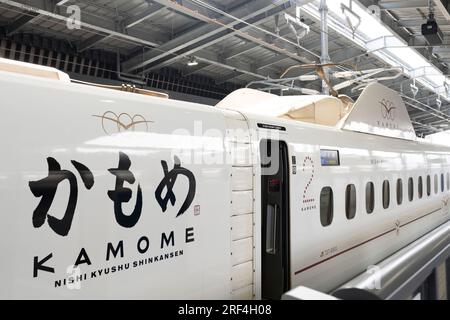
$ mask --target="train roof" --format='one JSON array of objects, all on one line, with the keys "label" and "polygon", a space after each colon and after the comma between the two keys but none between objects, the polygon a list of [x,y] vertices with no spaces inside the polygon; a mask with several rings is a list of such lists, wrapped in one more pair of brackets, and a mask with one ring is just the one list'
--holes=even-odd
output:
[{"label": "train roof", "polygon": [[0,71],[42,78],[69,83],[74,82],[107,89],[117,90],[134,93],[154,97],[165,98],[169,98],[168,94],[137,88],[132,85],[123,85],[119,86],[109,85],[104,85],[74,80],[71,80],[68,74],[60,71],[55,68],[42,66],[8,59],[0,58]]},{"label": "train roof", "polygon": [[334,97],[323,95],[301,96],[279,96],[251,89],[241,89],[232,93],[218,104],[218,108],[230,109],[245,113],[286,119],[329,126],[343,130],[352,131],[408,140],[416,140],[416,135],[405,104],[398,93],[378,83],[371,83],[365,88],[356,102],[345,96]]},{"label": "train roof", "polygon": [[65,73],[58,70],[54,68],[36,65],[8,59],[0,58],[0,71],[6,72],[10,72],[24,75],[37,77],[66,82],[70,83],[70,77]]},{"label": "train roof", "polygon": [[[418,140],[405,105],[398,93],[378,83],[371,83],[365,88],[356,102],[346,96],[335,97],[323,95],[285,96],[281,97],[276,95],[251,89],[239,89],[229,95],[217,104],[216,108],[229,109],[247,113],[329,126],[338,129],[372,134],[409,140]],[[0,58],[0,71],[15,73],[69,83],[72,82],[69,75],[54,68],[47,67]],[[136,93],[153,97],[168,98],[167,94],[148,90],[140,89],[130,85],[114,86],[81,82],[85,84],[104,88]]]}]

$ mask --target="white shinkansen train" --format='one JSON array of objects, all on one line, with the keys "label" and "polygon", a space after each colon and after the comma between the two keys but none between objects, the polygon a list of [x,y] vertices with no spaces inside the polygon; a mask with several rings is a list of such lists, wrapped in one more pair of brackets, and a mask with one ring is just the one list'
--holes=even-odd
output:
[{"label": "white shinkansen train", "polygon": [[281,97],[246,89],[233,93],[215,107],[170,100],[163,95],[141,90],[141,94],[71,82],[67,75],[53,69],[0,59],[1,162],[0,173],[0,253],[0,298],[117,299],[279,299],[283,293],[300,285],[324,292],[330,292],[382,260],[449,220],[450,172],[450,148],[419,141],[416,137],[404,103],[397,93],[379,84],[370,84],[355,103],[346,97],[306,96]]}]

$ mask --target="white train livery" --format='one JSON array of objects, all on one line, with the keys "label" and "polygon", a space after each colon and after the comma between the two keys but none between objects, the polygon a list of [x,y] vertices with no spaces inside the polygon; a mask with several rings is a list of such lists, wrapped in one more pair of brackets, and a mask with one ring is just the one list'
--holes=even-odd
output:
[{"label": "white train livery", "polygon": [[307,96],[280,97],[247,89],[236,91],[215,107],[171,100],[149,92],[143,95],[71,82],[67,75],[53,69],[0,59],[1,160],[0,175],[0,253],[0,298],[116,299],[278,299],[285,292],[300,285],[324,292],[330,292],[413,241],[449,220],[450,172],[450,148],[421,141],[416,138],[405,105],[397,93],[377,83],[367,86],[356,103],[345,97]]}]

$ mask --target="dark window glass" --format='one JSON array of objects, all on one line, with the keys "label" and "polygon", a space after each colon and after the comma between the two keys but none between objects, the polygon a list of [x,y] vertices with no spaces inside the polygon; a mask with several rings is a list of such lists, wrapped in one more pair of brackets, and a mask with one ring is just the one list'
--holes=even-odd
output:
[{"label": "dark window glass", "polygon": [[383,207],[384,209],[388,209],[390,204],[390,184],[388,180],[385,180],[383,183],[383,198],[382,196],[383,203]]},{"label": "dark window glass", "polygon": [[356,189],[354,185],[352,184],[353,185],[348,185],[346,191],[346,215],[348,220],[350,220],[354,218],[356,214]]},{"label": "dark window glass", "polygon": [[429,174],[427,177],[427,196],[430,196],[431,194],[431,178]]},{"label": "dark window glass", "polygon": [[320,197],[320,214],[321,224],[325,227],[331,225],[333,218],[333,192],[331,188],[332,187],[326,187],[322,189]]},{"label": "dark window glass", "polygon": [[420,176],[418,179],[418,193],[419,199],[422,199],[423,195],[423,178]]},{"label": "dark window glass", "polygon": [[410,202],[413,201],[414,197],[414,182],[413,178],[409,178],[408,181],[408,198]]},{"label": "dark window glass", "polygon": [[445,181],[444,174],[441,174],[441,192],[444,192],[445,188]]},{"label": "dark window glass", "polygon": [[403,203],[403,183],[402,179],[398,179],[397,182],[397,204],[400,205]]},{"label": "dark window glass", "polygon": [[266,237],[266,252],[270,254],[275,254],[277,253],[276,242],[276,236],[277,224],[276,226],[278,211],[278,206],[276,205],[268,205],[267,208],[267,214]]},{"label": "dark window glass", "polygon": [[374,209],[375,200],[374,193],[374,185],[372,182],[368,182],[366,186],[366,210],[368,214],[369,214],[373,213]]}]

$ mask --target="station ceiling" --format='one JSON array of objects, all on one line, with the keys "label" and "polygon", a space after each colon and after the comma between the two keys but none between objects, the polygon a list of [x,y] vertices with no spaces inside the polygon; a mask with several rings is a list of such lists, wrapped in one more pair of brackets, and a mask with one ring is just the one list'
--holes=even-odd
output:
[{"label": "station ceiling", "polygon": [[[321,54],[320,21],[305,11],[300,10],[301,22],[310,27],[309,33],[299,38],[285,18],[285,12],[294,18],[297,13],[295,6],[315,1],[292,0],[118,0],[0,0],[0,56],[54,66],[81,80],[104,82],[127,79],[146,86],[219,100],[235,89],[247,86],[253,82],[279,78],[288,67],[301,64],[319,63]],[[421,25],[426,22],[429,9],[428,0],[392,1],[360,1],[366,7],[373,5],[380,7],[380,19],[434,65],[447,75],[450,61],[450,42],[446,41],[450,31],[450,15],[446,10],[445,0],[441,6],[434,0],[433,5],[437,21],[445,36],[443,45],[430,46],[421,35]],[[450,128],[450,104],[444,98],[441,107],[436,104],[436,95],[425,88],[421,88],[415,99],[407,99],[408,108],[418,135],[426,135]],[[329,49],[331,61],[337,64],[351,65],[360,70],[388,67],[386,63],[382,61],[371,52],[333,30],[329,28]],[[413,80],[405,76],[399,79],[381,82],[407,96],[412,96],[409,87]],[[67,17],[77,13],[76,8],[80,8],[81,24],[68,27]],[[303,88],[321,91],[322,82],[319,80],[301,83]],[[356,98],[360,91],[349,86],[340,92]],[[293,75],[312,73],[307,69],[298,69]],[[299,94],[294,92],[283,92],[283,94]]]}]

